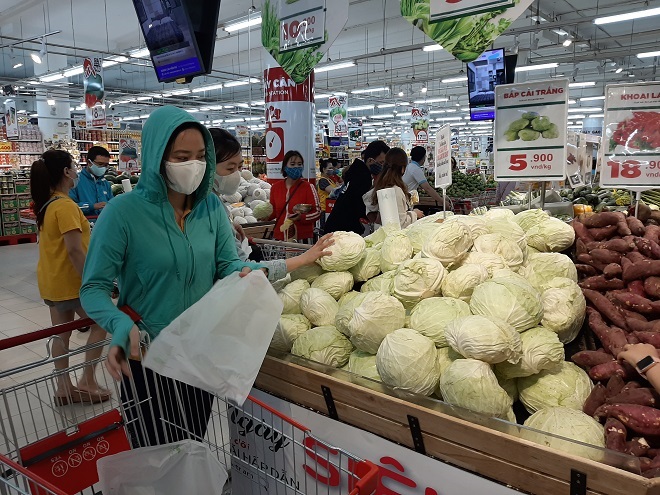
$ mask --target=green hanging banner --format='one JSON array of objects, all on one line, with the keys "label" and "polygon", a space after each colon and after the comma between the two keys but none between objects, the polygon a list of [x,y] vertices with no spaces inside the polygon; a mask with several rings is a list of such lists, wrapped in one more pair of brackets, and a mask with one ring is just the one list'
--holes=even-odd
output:
[{"label": "green hanging banner", "polygon": [[348,0],[292,0],[264,0],[262,7],[262,45],[291,78],[297,84],[303,83],[318,64],[346,24],[348,17]]},{"label": "green hanging banner", "polygon": [[533,0],[401,0],[401,14],[410,22],[421,30],[459,60],[463,62],[475,61],[531,4]]}]

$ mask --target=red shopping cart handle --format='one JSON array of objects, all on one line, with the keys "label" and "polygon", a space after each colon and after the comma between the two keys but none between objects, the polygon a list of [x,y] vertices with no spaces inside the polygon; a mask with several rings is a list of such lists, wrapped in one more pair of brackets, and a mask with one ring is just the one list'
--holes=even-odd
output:
[{"label": "red shopping cart handle", "polygon": [[[9,338],[0,340],[0,351],[13,348],[18,346],[45,339],[68,332],[90,326],[96,323],[90,318],[84,318],[40,330]],[[136,323],[141,322],[141,318],[131,307],[125,306],[120,309],[125,313]]]}]

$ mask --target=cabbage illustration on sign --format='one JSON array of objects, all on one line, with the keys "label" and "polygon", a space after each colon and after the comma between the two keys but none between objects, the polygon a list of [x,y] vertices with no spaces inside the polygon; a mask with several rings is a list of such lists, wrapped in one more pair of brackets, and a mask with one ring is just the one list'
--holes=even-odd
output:
[{"label": "cabbage illustration on sign", "polygon": [[492,43],[499,36],[523,13],[533,0],[461,0],[450,2],[435,0],[401,0],[401,15],[462,62],[471,62],[478,58]]},{"label": "cabbage illustration on sign", "polygon": [[262,46],[298,85],[306,80],[342,30],[348,19],[348,0],[332,0],[331,8],[327,8],[327,0],[264,0],[262,6]]}]

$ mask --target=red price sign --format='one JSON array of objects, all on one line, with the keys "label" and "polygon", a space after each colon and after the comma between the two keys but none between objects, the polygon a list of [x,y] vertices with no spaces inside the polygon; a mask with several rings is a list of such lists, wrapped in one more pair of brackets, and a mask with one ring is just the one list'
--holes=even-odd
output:
[{"label": "red price sign", "polygon": [[660,185],[660,157],[653,157],[649,159],[645,159],[640,157],[635,158],[617,157],[606,157],[601,172],[601,185],[604,187],[636,187],[653,188]]}]

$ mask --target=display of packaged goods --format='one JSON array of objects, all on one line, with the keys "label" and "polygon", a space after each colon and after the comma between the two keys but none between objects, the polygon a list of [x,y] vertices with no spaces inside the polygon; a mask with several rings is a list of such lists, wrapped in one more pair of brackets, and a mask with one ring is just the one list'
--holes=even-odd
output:
[{"label": "display of packaged goods", "polygon": [[29,194],[30,190],[30,184],[28,179],[17,179],[15,180],[14,181],[14,188],[16,193],[19,194]]},{"label": "display of packaged goods", "polygon": [[21,234],[30,234],[37,233],[37,226],[32,224],[29,224],[21,223]]},{"label": "display of packaged goods", "polygon": [[2,230],[3,236],[14,236],[22,234],[22,228],[20,222],[16,221],[11,223],[2,223]]},{"label": "display of packaged goods", "polygon": [[17,197],[17,206],[19,209],[25,209],[29,207],[32,201],[30,194],[18,194]]}]

